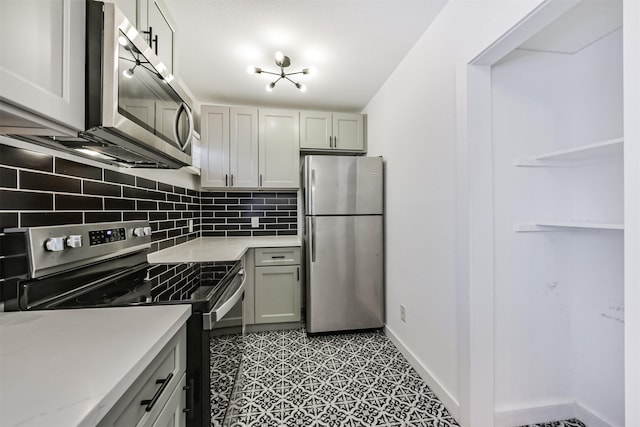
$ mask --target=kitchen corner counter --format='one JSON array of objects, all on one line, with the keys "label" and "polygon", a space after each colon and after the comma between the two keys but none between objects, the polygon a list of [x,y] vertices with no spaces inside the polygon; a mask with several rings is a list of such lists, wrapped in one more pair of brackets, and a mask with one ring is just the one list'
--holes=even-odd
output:
[{"label": "kitchen corner counter", "polygon": [[190,315],[190,305],[129,307],[0,313],[0,412],[3,426],[33,427],[38,426],[95,426],[108,412],[148,365],[184,324]]},{"label": "kitchen corner counter", "polygon": [[200,238],[172,247],[149,254],[148,259],[149,263],[156,264],[170,264],[188,262],[236,261],[240,259],[248,249],[252,248],[271,247],[301,247],[301,239],[297,236],[266,236],[264,237],[249,237],[245,238],[237,237],[220,238],[212,237],[206,237]]}]

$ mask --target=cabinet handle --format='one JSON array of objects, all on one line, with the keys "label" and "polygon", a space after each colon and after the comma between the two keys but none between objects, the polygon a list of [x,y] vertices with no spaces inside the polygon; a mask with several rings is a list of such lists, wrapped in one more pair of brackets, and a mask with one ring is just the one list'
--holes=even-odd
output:
[{"label": "cabinet handle", "polygon": [[225,174],[225,186],[228,186],[228,174]]},{"label": "cabinet handle", "polygon": [[332,137],[334,138],[334,148],[337,148],[337,136]]},{"label": "cabinet handle", "polygon": [[[148,35],[148,39],[149,47],[153,48],[153,31],[151,26],[150,25],[148,31],[142,31],[144,35],[145,34]],[[157,35],[156,37],[156,46],[157,44]],[[157,55],[157,50],[156,53]]]},{"label": "cabinet handle", "polygon": [[283,255],[279,255],[281,256],[271,256],[272,259],[283,259],[286,257]]},{"label": "cabinet handle", "polygon": [[300,281],[300,267],[297,267],[297,281]]},{"label": "cabinet handle", "polygon": [[194,381],[192,377],[190,380],[189,378],[189,384],[188,386],[184,386],[183,389],[188,396],[187,401],[189,402],[188,407],[184,408],[182,412],[189,414],[189,419],[193,419],[193,413],[192,408],[194,408],[194,394],[193,390],[195,389],[194,385]]},{"label": "cabinet handle", "polygon": [[156,36],[153,38],[154,51],[157,56],[158,54],[158,35],[154,35]]},{"label": "cabinet handle", "polygon": [[167,377],[168,378],[156,380],[156,384],[162,384],[158,389],[154,395],[151,400],[142,400],[140,404],[142,405],[146,405],[145,411],[147,412],[151,411],[154,406],[163,392],[169,384],[173,376],[173,373],[169,373]]},{"label": "cabinet handle", "polygon": [[331,147],[332,149],[332,136],[329,136],[330,149]]},{"label": "cabinet handle", "polygon": [[262,180],[263,182],[262,178],[262,174],[260,174],[259,177],[259,186],[262,187]]},{"label": "cabinet handle", "polygon": [[234,184],[234,176],[232,173],[230,176],[230,181],[232,188]]}]

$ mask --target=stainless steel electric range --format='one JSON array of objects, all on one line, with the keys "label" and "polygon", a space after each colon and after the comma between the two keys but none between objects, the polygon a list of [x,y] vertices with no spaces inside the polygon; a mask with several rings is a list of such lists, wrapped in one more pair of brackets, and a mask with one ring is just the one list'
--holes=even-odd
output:
[{"label": "stainless steel electric range", "polygon": [[[6,229],[5,256],[13,260],[15,266],[14,279],[5,281],[5,295],[11,295],[5,302],[5,310],[45,310],[165,304],[191,304],[192,314],[187,323],[187,377],[185,418],[189,427],[209,426],[212,411],[220,412],[220,408],[211,408],[212,397],[210,393],[211,385],[217,378],[210,378],[210,332],[235,307],[234,312],[243,312],[245,282],[242,261],[225,265],[223,278],[216,279],[210,275],[205,279],[199,278],[190,284],[190,288],[181,292],[165,292],[163,296],[152,298],[151,274],[163,266],[148,264],[147,257],[152,231],[147,221],[131,221],[95,224]],[[244,319],[236,332],[241,346],[244,333]],[[239,375],[242,351],[238,351],[235,378]],[[20,273],[20,266],[24,266],[24,272]]]}]

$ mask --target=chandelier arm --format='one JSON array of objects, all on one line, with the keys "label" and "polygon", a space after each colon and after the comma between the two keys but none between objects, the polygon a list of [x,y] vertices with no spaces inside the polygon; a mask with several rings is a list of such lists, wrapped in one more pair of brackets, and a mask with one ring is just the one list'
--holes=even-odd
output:
[{"label": "chandelier arm", "polygon": [[292,83],[297,86],[298,84],[298,83],[292,80],[286,76],[284,78]]},{"label": "chandelier arm", "polygon": [[154,74],[159,74],[155,69],[151,68],[150,67],[145,65],[147,63],[141,63],[140,65],[147,70],[153,73]]},{"label": "chandelier arm", "polygon": [[285,75],[287,76],[299,74],[304,74],[303,70],[298,72],[286,73]]},{"label": "chandelier arm", "polygon": [[279,76],[281,75],[280,73],[276,73],[268,71],[262,70],[259,74],[267,74]]}]

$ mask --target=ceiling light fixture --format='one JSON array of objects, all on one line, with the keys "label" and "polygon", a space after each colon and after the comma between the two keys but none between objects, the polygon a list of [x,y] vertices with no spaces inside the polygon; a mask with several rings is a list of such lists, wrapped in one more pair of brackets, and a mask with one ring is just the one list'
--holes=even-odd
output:
[{"label": "ceiling light fixture", "polygon": [[249,74],[266,74],[278,76],[276,80],[270,83],[266,87],[267,91],[271,92],[279,80],[285,79],[291,82],[296,88],[302,92],[306,91],[306,85],[293,81],[288,76],[299,74],[311,75],[315,73],[315,68],[311,67],[302,69],[301,71],[289,73],[285,73],[284,69],[290,66],[291,62],[289,57],[285,56],[282,52],[279,51],[275,53],[275,64],[280,67],[280,72],[273,72],[264,70],[260,67],[250,66],[246,67]]}]

